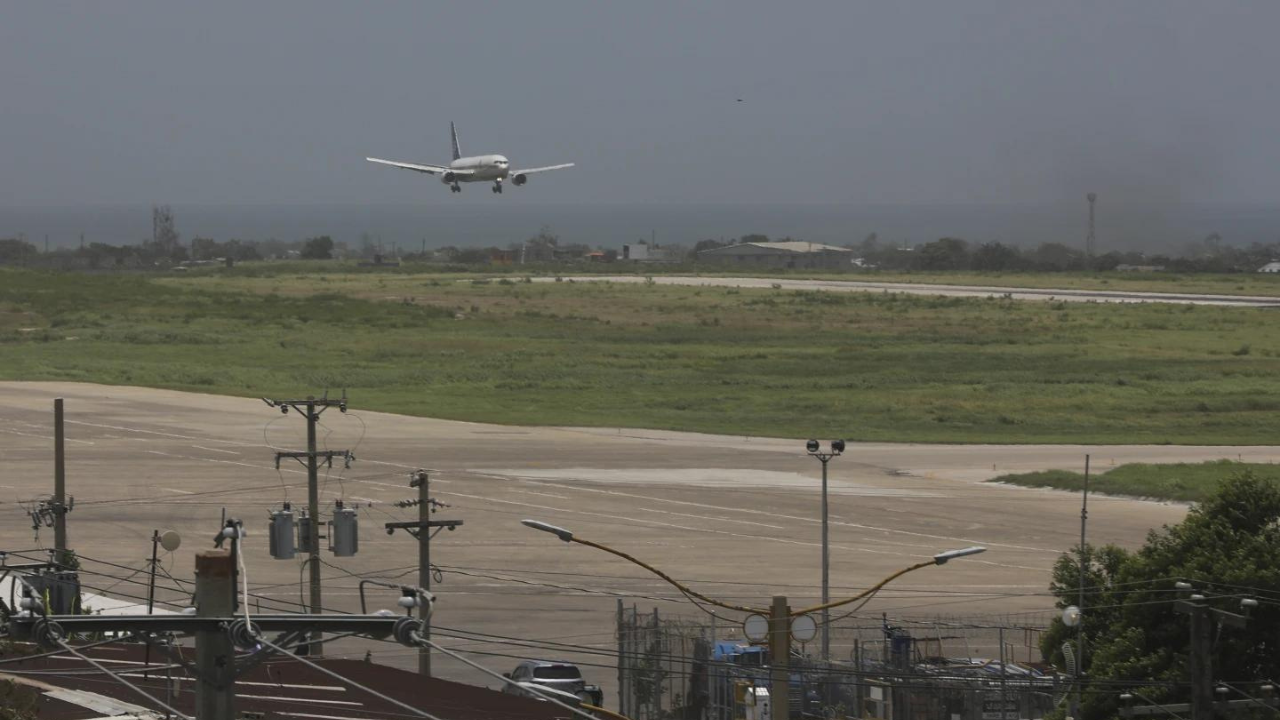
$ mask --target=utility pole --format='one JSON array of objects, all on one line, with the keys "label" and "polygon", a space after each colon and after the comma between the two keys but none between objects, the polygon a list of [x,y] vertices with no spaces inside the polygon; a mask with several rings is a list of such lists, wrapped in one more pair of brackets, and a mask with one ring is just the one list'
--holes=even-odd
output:
[{"label": "utility pole", "polygon": [[785,720],[790,717],[789,702],[790,679],[789,674],[789,659],[791,639],[791,613],[786,596],[774,596],[769,619],[769,646],[771,666],[770,675],[771,717],[775,720]]},{"label": "utility pole", "polygon": [[[250,626],[246,615],[236,616],[235,551],[216,549],[196,553],[195,615],[127,615],[15,613],[8,618],[8,629],[13,637],[33,640],[48,649],[67,649],[66,639],[75,634],[130,633],[161,650],[172,663],[183,666],[196,682],[195,720],[235,720],[235,679],[273,654],[286,654],[292,644],[321,626],[329,632],[389,638],[409,647],[419,644],[419,622],[413,618],[389,613],[332,615],[317,617],[296,614],[254,615]],[[195,659],[176,651],[166,638],[169,634],[195,635]],[[241,526],[234,520],[219,534],[219,541],[230,537],[235,545]],[[228,535],[225,529],[233,528],[236,535]],[[237,649],[246,654],[237,658]],[[277,634],[268,641],[269,633]]]},{"label": "utility pole", "polygon": [[[196,717],[200,720],[232,720],[236,717],[234,708],[235,650],[229,634],[225,631],[196,631],[196,664],[200,669],[196,679]],[[233,616],[235,595],[234,563],[230,550],[203,550],[196,555],[196,616],[216,618]]]},{"label": "utility pole", "polygon": [[[419,586],[429,594],[432,569],[430,559],[430,542],[433,536],[442,529],[453,530],[464,524],[462,520],[431,520],[430,515],[446,505],[429,496],[429,474],[420,468],[411,475],[410,486],[418,489],[418,497],[414,500],[395,502],[398,507],[418,506],[419,520],[407,522],[393,522],[385,524],[388,534],[394,534],[395,529],[403,529],[419,541]],[[422,624],[421,633],[424,640],[431,641],[430,608],[428,603],[421,603],[418,607],[419,618]],[[430,647],[424,643],[419,647],[419,673],[427,678],[432,674]]]},{"label": "utility pole", "polygon": [[[1248,624],[1251,609],[1257,606],[1257,601],[1251,598],[1241,599],[1240,604],[1242,612],[1238,614],[1215,608],[1206,604],[1204,594],[1191,594],[1188,598],[1175,601],[1175,611],[1190,616],[1190,642],[1188,662],[1191,686],[1191,720],[1212,720],[1215,716],[1214,690],[1212,662],[1214,620],[1221,625],[1242,629]],[[1178,582],[1175,586],[1179,591],[1191,591],[1190,583]]]},{"label": "utility pole", "polygon": [[1086,254],[1090,259],[1094,256],[1096,248],[1095,217],[1095,205],[1097,198],[1096,193],[1089,192],[1086,197],[1089,209],[1088,228],[1088,232],[1086,240]]},{"label": "utility pole", "polygon": [[1084,616],[1085,586],[1087,574],[1086,545],[1087,513],[1087,503],[1090,474],[1090,455],[1086,454],[1083,486],[1081,516],[1081,528],[1078,599],[1079,618],[1077,628],[1077,654],[1075,666],[1075,695],[1070,710],[1072,717],[1078,720],[1080,708],[1083,702],[1083,683],[1085,651]]},{"label": "utility pole", "polygon": [[[305,459],[308,479],[308,518],[305,537],[309,568],[310,613],[318,615],[322,610],[319,529],[319,461],[322,457],[331,468],[334,457],[341,457],[349,465],[355,458],[349,450],[317,452],[316,427],[323,412],[334,405],[344,414],[348,408],[345,390],[340,400],[329,400],[327,394],[319,399],[309,395],[305,400],[277,400],[262,398],[271,407],[279,407],[285,415],[291,407],[307,420],[307,450],[303,452],[276,452],[277,469],[282,458]],[[323,654],[321,632],[315,631],[307,653],[318,656]]]},{"label": "utility pole", "polygon": [[54,492],[51,509],[54,519],[56,561],[60,563],[65,562],[67,549],[66,515],[67,511],[65,479],[65,463],[64,404],[62,398],[55,398],[54,403],[54,442],[55,446],[54,469]]}]

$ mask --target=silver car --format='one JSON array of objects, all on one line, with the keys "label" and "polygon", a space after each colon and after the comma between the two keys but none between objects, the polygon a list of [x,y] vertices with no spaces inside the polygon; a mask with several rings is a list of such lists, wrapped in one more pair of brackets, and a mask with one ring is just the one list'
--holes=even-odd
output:
[{"label": "silver car", "polygon": [[599,705],[602,701],[602,691],[596,686],[586,684],[578,667],[574,664],[562,661],[528,660],[520,663],[513,672],[503,675],[519,685],[511,684],[504,685],[502,692],[537,697],[536,693],[523,689],[520,685],[536,685],[573,696],[588,704]]}]

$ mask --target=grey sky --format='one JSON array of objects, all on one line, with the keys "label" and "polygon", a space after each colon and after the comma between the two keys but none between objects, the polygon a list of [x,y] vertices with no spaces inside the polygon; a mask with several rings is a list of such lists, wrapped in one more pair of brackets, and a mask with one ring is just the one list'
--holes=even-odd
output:
[{"label": "grey sky", "polygon": [[[1278,90],[1280,3],[1167,2],[661,3],[558,2],[342,3],[310,1],[267,3],[6,3],[0,22],[0,205],[107,203],[254,203],[733,202],[966,203],[1055,202],[1094,189],[1115,201],[1274,202],[1280,189],[1280,94]],[[365,155],[428,161],[448,160],[448,121],[458,121],[464,152],[506,152],[518,166],[576,160],[579,168],[540,178],[500,199],[478,187],[455,197],[430,178],[366,164]]]}]

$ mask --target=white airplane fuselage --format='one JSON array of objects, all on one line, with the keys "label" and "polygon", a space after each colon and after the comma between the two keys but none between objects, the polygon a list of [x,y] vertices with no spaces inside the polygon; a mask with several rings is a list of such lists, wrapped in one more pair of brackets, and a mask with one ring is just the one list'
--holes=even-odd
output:
[{"label": "white airplane fuselage", "polygon": [[495,154],[463,157],[461,151],[456,128],[452,122],[450,126],[453,159],[447,166],[441,165],[403,162],[370,157],[365,159],[370,162],[437,176],[456,193],[461,191],[460,183],[493,182],[492,191],[499,194],[503,192],[504,181],[509,179],[513,185],[520,186],[525,185],[531,175],[572,167],[575,163],[563,163],[555,165],[512,170],[507,157]]},{"label": "white airplane fuselage", "polygon": [[458,182],[499,182],[508,178],[510,170],[509,160],[503,155],[483,155],[481,156],[463,157],[452,161],[448,166],[450,170],[459,170],[470,171],[469,173],[453,175],[447,172],[440,177],[445,184],[452,184]]}]

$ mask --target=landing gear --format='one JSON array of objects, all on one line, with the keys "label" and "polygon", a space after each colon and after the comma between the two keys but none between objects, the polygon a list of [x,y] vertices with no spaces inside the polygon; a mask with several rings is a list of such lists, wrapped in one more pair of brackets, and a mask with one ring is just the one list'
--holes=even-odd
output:
[{"label": "landing gear", "polygon": [[455,193],[459,193],[461,192],[461,188],[459,184],[455,183],[451,186],[451,192]]},{"label": "landing gear", "polygon": [[503,191],[503,186],[501,181],[496,181],[492,188],[492,192],[496,194],[501,194]]}]

